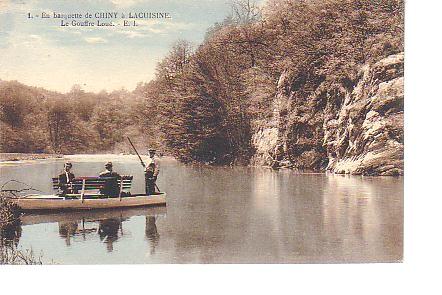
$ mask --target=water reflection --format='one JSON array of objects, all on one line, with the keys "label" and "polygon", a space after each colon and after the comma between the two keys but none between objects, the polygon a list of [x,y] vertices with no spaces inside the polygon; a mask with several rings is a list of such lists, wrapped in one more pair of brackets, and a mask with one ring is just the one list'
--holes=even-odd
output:
[{"label": "water reflection", "polygon": [[[98,236],[100,242],[105,244],[107,252],[112,252],[117,242],[125,235],[133,233],[123,231],[123,224],[138,216],[144,216],[146,220],[145,225],[144,234],[147,238],[151,254],[155,254],[155,248],[158,244],[159,240],[159,235],[156,224],[156,220],[157,216],[165,215],[166,211],[166,207],[157,207],[153,208],[141,208],[113,210],[102,210],[96,211],[47,214],[33,214],[23,215],[21,218],[23,225],[32,225],[58,222],[58,234],[60,238],[64,240],[67,247],[71,246],[77,241],[93,241]],[[141,232],[134,235],[144,235]],[[18,244],[18,236],[16,244]]]},{"label": "water reflection", "polygon": [[[106,219],[99,221],[98,235],[99,235],[101,241],[105,241],[104,242],[107,246],[107,251],[112,253],[113,249],[113,243],[117,241],[119,237],[118,232],[121,227],[122,223],[121,219],[111,218],[110,219]],[[122,229],[120,234],[122,235]]]},{"label": "water reflection", "polygon": [[77,234],[78,227],[78,223],[76,222],[59,222],[59,233],[60,237],[64,238],[67,246],[70,246],[71,244],[71,238],[76,234]]},{"label": "water reflection", "polygon": [[146,237],[150,243],[150,255],[155,254],[155,249],[158,245],[160,236],[157,229],[156,222],[156,217],[154,216],[146,216],[145,229],[145,233]]},{"label": "water reflection", "polygon": [[[167,218],[161,218],[162,213],[139,208],[135,211],[87,212],[23,216],[21,227],[9,232],[9,238],[24,247],[40,251],[58,263],[76,264],[137,263],[299,263],[334,262],[390,262],[400,260],[402,256],[403,218],[403,178],[362,177],[319,174],[300,174],[293,171],[274,171],[265,169],[245,167],[210,167],[182,165],[176,162],[164,162],[158,184],[168,195]],[[50,178],[61,166],[56,163],[45,162],[24,167],[18,166],[0,168],[4,177],[16,179],[24,178],[36,188],[50,191]],[[125,160],[113,161],[121,173],[134,175],[133,192],[144,191],[144,176],[137,159]],[[76,163],[76,170],[80,176],[102,168],[102,163],[90,160]]]},{"label": "water reflection", "polygon": [[354,260],[361,255],[370,261],[380,261],[391,259],[398,261],[402,259],[402,238],[403,234],[402,219],[403,206],[402,199],[395,196],[402,194],[402,186],[394,186],[398,179],[392,178],[384,178],[354,177],[339,175],[328,175],[322,198],[323,203],[322,210],[323,221],[321,227],[324,232],[324,251],[331,253],[338,258],[344,257],[348,260]]}]

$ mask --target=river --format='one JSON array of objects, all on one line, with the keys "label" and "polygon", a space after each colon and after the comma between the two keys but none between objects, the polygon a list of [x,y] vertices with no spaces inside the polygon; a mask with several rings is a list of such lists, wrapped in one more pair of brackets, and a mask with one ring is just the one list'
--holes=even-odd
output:
[{"label": "river", "polygon": [[[191,263],[318,263],[397,262],[403,259],[403,177],[369,177],[322,174],[300,174],[289,170],[275,171],[266,168],[246,167],[212,167],[188,166],[167,158],[160,160],[161,172],[157,183],[161,190],[167,192],[167,207],[89,212],[76,212],[57,214],[30,214],[22,216],[21,225],[9,239],[20,249],[30,249],[46,263],[69,264]],[[11,163],[0,163],[1,184],[10,179],[20,180],[44,192],[51,192],[51,178],[59,174],[66,159],[54,159]],[[111,155],[85,156],[66,156],[73,164],[73,172],[78,176],[92,176],[103,170],[104,163],[110,160],[114,165],[114,170],[122,174],[134,175],[133,192],[144,192],[143,170],[136,157]]]}]

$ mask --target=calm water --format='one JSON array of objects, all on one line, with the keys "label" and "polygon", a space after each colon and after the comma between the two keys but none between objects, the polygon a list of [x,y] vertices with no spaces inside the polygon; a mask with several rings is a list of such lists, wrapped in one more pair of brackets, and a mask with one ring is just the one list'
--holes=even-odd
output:
[{"label": "calm water", "polygon": [[[297,174],[291,171],[281,171],[277,172],[262,168],[237,167],[233,168],[218,168],[185,166],[174,161],[165,159],[161,161],[161,171],[158,183],[160,189],[167,192],[168,207],[92,212],[75,212],[66,214],[26,215],[22,217],[22,223],[15,236],[10,237],[18,248],[32,248],[35,254],[43,253],[43,262],[65,264],[164,263],[309,263],[332,262],[393,262],[402,260],[403,236],[403,178],[385,178],[355,177],[319,174]],[[51,192],[50,178],[58,174],[63,165],[63,160],[47,160],[10,165],[0,164],[1,184],[10,178],[20,180],[46,192]],[[77,176],[96,175],[107,160],[112,160],[116,171],[122,174],[131,174],[135,176],[132,192],[142,192],[144,183],[142,168],[134,156],[116,156],[112,157],[71,157],[74,172]]]}]

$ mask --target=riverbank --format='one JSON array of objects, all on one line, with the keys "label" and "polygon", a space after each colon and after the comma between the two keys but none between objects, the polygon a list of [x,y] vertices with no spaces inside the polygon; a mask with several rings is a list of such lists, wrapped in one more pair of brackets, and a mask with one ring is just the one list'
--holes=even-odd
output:
[{"label": "riverbank", "polygon": [[[138,156],[131,154],[126,154],[122,153],[118,154],[75,154],[71,155],[67,154],[65,155],[57,154],[9,153],[0,153],[0,164],[7,164],[22,163],[28,161],[32,161],[56,159],[65,159],[66,161],[77,162],[104,161],[103,163],[108,161],[121,162],[139,162]],[[292,165],[281,166],[281,162],[277,165],[258,165],[252,162],[248,165],[212,165],[205,163],[200,163],[195,162],[186,164],[193,166],[222,166],[226,167],[239,166],[258,167],[276,170],[289,170],[299,174],[323,174],[350,175],[375,176],[402,176],[403,173],[396,175],[369,174],[359,173],[353,173],[346,171],[333,171],[327,170],[321,171],[317,171],[310,169],[301,169],[297,168]],[[178,162],[180,161],[171,156],[160,156],[161,162]],[[142,155],[143,160],[148,156]]]},{"label": "riverbank", "polygon": [[24,250],[22,249],[18,249],[14,240],[17,240],[21,234],[20,219],[20,211],[17,205],[16,205],[8,198],[12,196],[4,192],[0,192],[0,265],[12,264],[13,265],[20,264],[24,265],[37,264],[42,265],[41,255],[36,257],[31,249]]},{"label": "riverbank", "polygon": [[48,159],[63,158],[63,155],[59,154],[45,154],[25,153],[0,153],[0,162],[13,161],[34,160]]},{"label": "riverbank", "polygon": [[10,198],[15,196],[11,194],[6,192],[0,192],[0,233],[4,226],[11,224],[17,221],[20,215],[20,212],[18,206],[11,201]]}]

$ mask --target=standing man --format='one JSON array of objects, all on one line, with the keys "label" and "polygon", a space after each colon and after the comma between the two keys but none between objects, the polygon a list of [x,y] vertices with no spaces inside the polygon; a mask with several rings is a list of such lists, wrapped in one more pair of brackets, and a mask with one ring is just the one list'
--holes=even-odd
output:
[{"label": "standing man", "polygon": [[119,196],[119,192],[118,179],[121,179],[121,177],[117,172],[113,171],[113,166],[112,162],[107,162],[105,165],[105,171],[101,172],[99,175],[100,178],[106,178],[105,184],[103,189],[99,190],[101,194],[113,197]]},{"label": "standing man", "polygon": [[72,167],[72,163],[68,162],[67,161],[64,165],[64,169],[62,173],[58,176],[59,183],[59,187],[63,195],[70,193],[74,193],[72,182],[75,177],[75,176],[71,171]]},{"label": "standing man", "polygon": [[146,163],[145,170],[145,177],[146,195],[151,195],[155,194],[156,181],[159,173],[159,163],[158,159],[155,155],[156,152],[155,149],[150,149],[148,150],[149,154],[149,157]]}]

